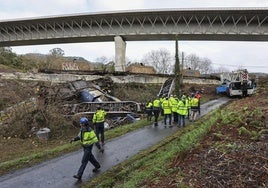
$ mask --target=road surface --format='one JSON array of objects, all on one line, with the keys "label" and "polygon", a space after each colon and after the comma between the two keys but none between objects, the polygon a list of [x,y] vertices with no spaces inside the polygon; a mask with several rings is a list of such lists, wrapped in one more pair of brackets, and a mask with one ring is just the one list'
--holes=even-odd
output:
[{"label": "road surface", "polygon": [[[152,146],[166,137],[170,135],[179,129],[176,125],[171,128],[165,128],[160,122],[158,127],[154,127],[153,124],[141,129],[128,133],[124,135],[108,141],[104,147],[106,151],[102,154],[97,151],[96,147],[93,148],[93,152],[101,165],[101,171],[95,174],[92,172],[93,166],[89,163],[84,172],[81,183],[72,177],[77,171],[80,165],[83,153],[82,149],[42,163],[33,167],[20,170],[14,172],[0,177],[0,188],[51,188],[49,187],[57,188],[71,188],[80,187],[83,182],[88,181],[96,176],[97,176],[116,165],[126,160],[141,151]],[[227,98],[220,98],[201,105],[201,115],[200,117],[217,108],[230,100]]]}]

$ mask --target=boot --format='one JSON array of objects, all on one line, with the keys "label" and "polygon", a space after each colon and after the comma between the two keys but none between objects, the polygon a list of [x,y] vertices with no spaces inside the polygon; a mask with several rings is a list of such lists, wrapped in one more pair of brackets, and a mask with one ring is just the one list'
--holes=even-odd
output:
[{"label": "boot", "polygon": [[73,177],[79,180],[81,180],[81,176],[75,175]]},{"label": "boot", "polygon": [[100,165],[99,167],[96,167],[91,171],[95,173],[98,172],[99,168],[100,170]]}]

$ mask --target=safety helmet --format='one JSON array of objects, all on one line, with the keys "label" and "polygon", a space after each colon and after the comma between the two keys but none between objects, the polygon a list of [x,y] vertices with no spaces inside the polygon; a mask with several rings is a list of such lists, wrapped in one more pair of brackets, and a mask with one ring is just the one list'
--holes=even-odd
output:
[{"label": "safety helmet", "polygon": [[83,116],[80,120],[80,124],[88,124],[88,119],[84,117]]}]

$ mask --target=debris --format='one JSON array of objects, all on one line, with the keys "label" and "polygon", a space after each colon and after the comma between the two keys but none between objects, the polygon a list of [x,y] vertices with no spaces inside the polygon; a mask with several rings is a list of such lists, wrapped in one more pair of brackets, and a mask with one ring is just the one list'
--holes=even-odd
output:
[{"label": "debris", "polygon": [[51,130],[48,128],[43,128],[39,130],[39,132],[38,130],[36,134],[39,139],[44,140],[48,140],[50,137]]}]

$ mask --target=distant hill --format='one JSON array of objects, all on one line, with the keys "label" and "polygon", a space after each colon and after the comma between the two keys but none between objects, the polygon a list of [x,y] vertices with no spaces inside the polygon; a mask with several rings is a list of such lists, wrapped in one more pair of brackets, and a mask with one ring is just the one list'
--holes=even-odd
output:
[{"label": "distant hill", "polygon": [[46,54],[34,53],[29,53],[22,55],[28,57],[41,58],[45,58],[48,56]]},{"label": "distant hill", "polygon": [[[69,61],[75,61],[84,62],[91,63],[91,62],[82,57],[74,56],[64,56],[62,57]],[[28,53],[24,55],[28,57],[41,58],[45,58],[49,55],[48,54],[32,53]]]},{"label": "distant hill", "polygon": [[82,62],[93,63],[89,61],[82,57],[80,57],[74,56],[76,57],[72,56],[66,56],[65,58],[71,61],[77,61]]}]

